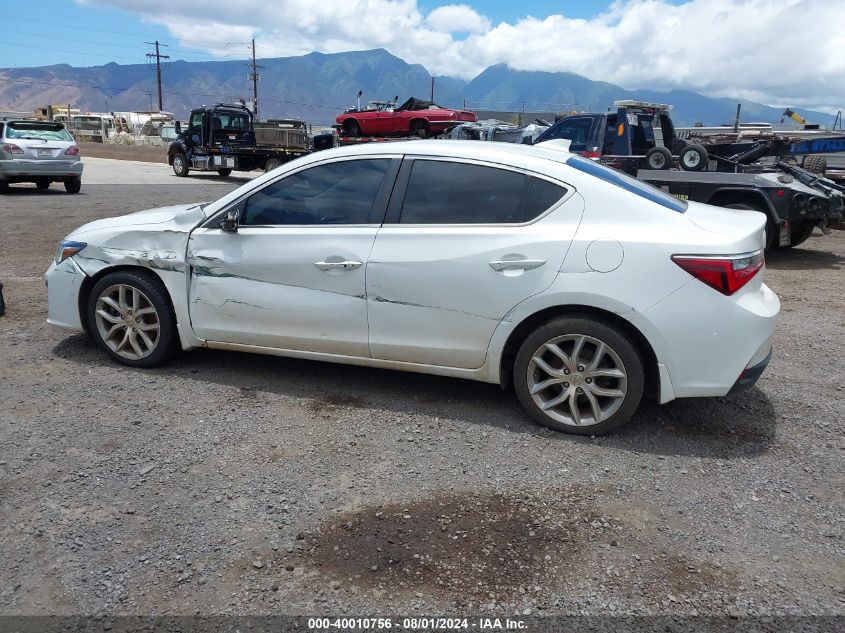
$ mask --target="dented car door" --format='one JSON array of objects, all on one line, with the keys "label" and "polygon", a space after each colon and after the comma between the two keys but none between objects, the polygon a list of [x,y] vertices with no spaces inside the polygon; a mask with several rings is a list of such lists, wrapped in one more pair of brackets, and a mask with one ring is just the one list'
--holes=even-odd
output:
[{"label": "dented car door", "polygon": [[387,157],[333,161],[308,167],[271,182],[233,205],[238,221],[237,230],[225,230],[217,224],[226,211],[191,233],[187,255],[191,269],[189,294],[191,325],[197,337],[214,342],[368,357],[365,276],[366,262],[379,226],[399,161]]}]

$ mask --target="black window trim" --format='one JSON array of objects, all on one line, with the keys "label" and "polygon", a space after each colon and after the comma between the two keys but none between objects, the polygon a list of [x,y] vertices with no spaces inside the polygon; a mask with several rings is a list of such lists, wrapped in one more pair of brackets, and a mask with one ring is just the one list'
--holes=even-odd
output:
[{"label": "black window trim", "polygon": [[[529,226],[542,220],[567,202],[576,192],[575,186],[551,176],[513,165],[475,159],[468,159],[451,156],[419,155],[405,155],[390,198],[383,224],[392,228],[401,227],[413,228],[432,227],[518,227]],[[557,202],[529,221],[514,223],[430,223],[419,224],[401,223],[401,212],[408,183],[413,166],[417,160],[421,160],[467,164],[506,170],[545,180],[553,184],[564,188],[566,192]]]},{"label": "black window trim", "polygon": [[363,155],[338,157],[307,164],[298,169],[287,172],[274,179],[267,181],[260,186],[247,192],[221,209],[199,226],[203,228],[216,229],[229,211],[236,210],[240,220],[245,208],[244,203],[247,199],[265,188],[293,175],[313,168],[330,164],[355,160],[382,160],[387,159],[391,161],[382,184],[376,197],[370,216],[371,221],[363,224],[256,224],[244,225],[242,229],[267,228],[303,228],[318,227],[322,228],[339,227],[380,227],[383,222],[387,207],[402,161],[402,156],[392,154],[388,155]]}]

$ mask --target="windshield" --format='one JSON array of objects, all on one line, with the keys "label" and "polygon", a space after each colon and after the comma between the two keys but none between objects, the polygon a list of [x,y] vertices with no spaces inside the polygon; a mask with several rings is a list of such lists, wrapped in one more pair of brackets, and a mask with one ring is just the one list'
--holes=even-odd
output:
[{"label": "windshield", "polygon": [[605,181],[674,211],[682,213],[687,209],[687,203],[649,184],[636,179],[622,172],[609,168],[594,161],[578,156],[573,156],[566,160],[567,165]]},{"label": "windshield", "polygon": [[7,125],[6,138],[11,139],[25,139],[48,140],[73,141],[72,136],[66,131],[62,125],[54,123],[26,122],[9,122]]}]

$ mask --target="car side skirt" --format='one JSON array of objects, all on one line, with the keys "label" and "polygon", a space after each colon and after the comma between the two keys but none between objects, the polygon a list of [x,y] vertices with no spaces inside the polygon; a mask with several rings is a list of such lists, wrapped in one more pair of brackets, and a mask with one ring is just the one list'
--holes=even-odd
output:
[{"label": "car side skirt", "polygon": [[466,369],[442,366],[421,364],[361,357],[350,356],[286,349],[211,341],[206,341],[205,346],[211,349],[216,349],[261,354],[362,366],[451,377],[491,383],[498,383],[498,376],[493,377],[486,369],[486,365],[477,369]]}]

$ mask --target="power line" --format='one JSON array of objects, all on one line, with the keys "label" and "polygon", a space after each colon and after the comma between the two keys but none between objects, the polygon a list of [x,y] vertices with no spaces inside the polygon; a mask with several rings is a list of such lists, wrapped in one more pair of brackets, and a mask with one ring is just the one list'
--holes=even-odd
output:
[{"label": "power line", "polygon": [[[163,110],[162,88],[161,77],[161,67],[160,63],[161,59],[170,59],[169,55],[160,54],[160,44],[158,40],[154,42],[145,42],[149,45],[155,45],[155,53],[148,53],[145,55],[149,58],[155,57],[156,63],[156,72],[158,95],[159,112]],[[161,46],[167,46],[166,44]]]}]

